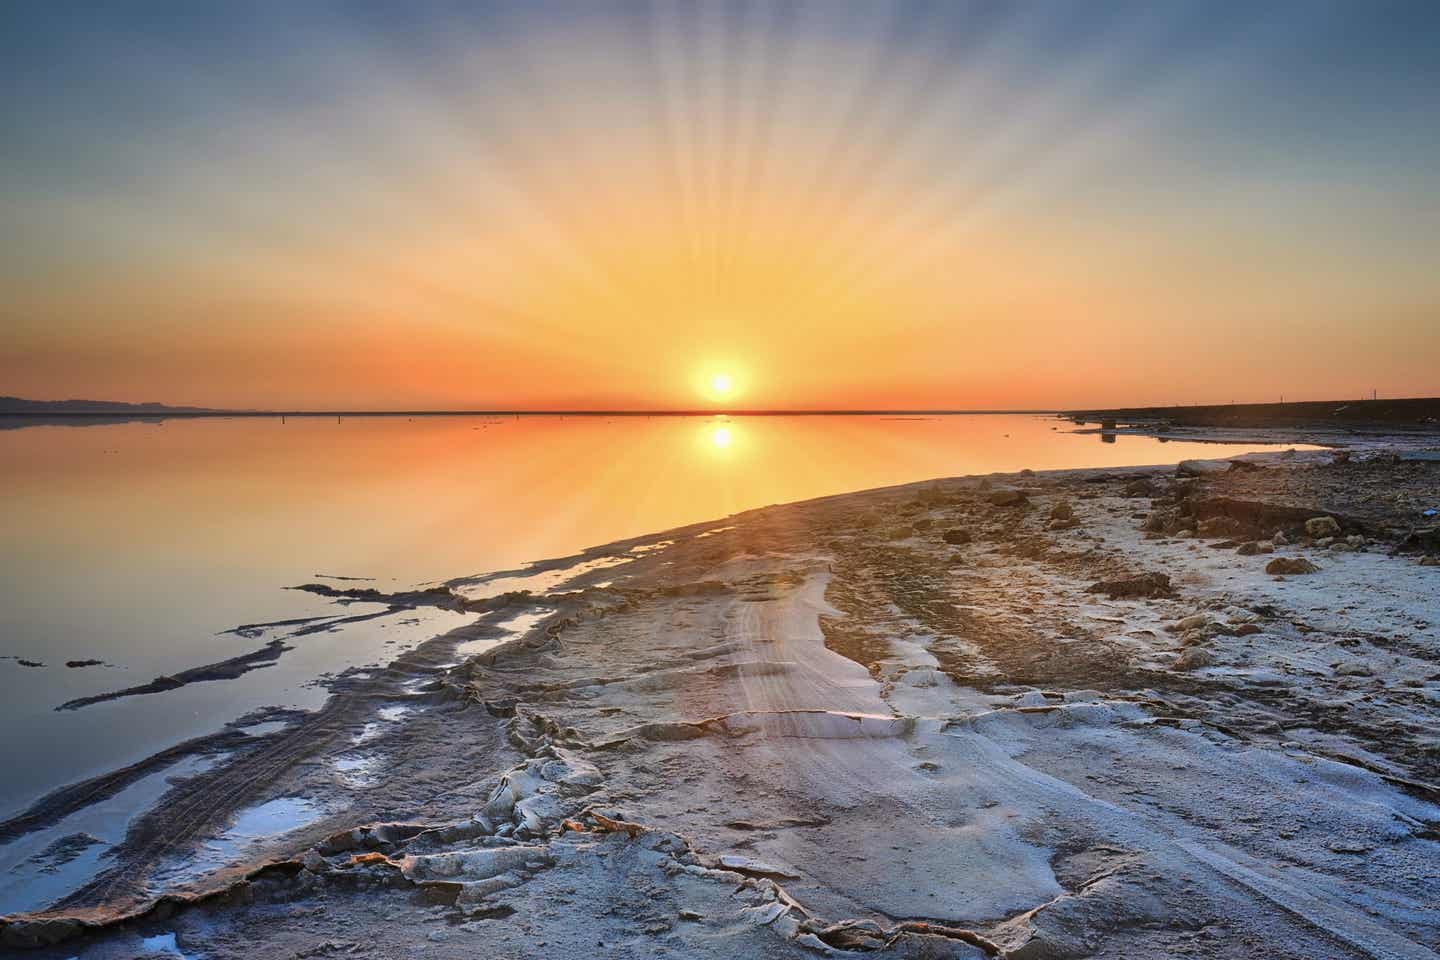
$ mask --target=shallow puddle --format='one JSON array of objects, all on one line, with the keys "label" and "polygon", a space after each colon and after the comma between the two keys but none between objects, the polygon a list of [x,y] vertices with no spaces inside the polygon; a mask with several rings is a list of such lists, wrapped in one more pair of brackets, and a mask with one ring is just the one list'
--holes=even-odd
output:
[{"label": "shallow puddle", "polygon": [[504,635],[462,642],[456,646],[455,653],[463,659],[470,657],[491,649],[500,644],[524,635],[549,613],[546,611],[523,613],[495,624],[500,629],[505,631]]},{"label": "shallow puddle", "polygon": [[231,826],[222,833],[202,843],[190,856],[158,872],[154,878],[156,887],[161,889],[194,881],[222,868],[242,862],[259,854],[267,842],[314,822],[329,812],[317,802],[298,797],[279,797],[245,809],[236,816]]},{"label": "shallow puddle", "polygon": [[123,838],[131,823],[159,800],[169,789],[171,780],[201,773],[214,765],[217,758],[191,757],[140,779],[107,799],[100,800],[67,816],[52,827],[32,833],[0,847],[0,914],[43,909],[96,877],[106,867],[105,853]]}]

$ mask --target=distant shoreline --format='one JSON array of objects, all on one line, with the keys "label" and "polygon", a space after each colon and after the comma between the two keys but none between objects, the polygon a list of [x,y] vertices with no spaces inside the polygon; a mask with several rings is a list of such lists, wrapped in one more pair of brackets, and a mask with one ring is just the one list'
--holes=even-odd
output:
[{"label": "distant shoreline", "polygon": [[1239,404],[1219,404],[1187,406],[1113,408],[1063,411],[1062,415],[1076,422],[1152,427],[1159,426],[1257,428],[1334,427],[1357,428],[1381,426],[1421,425],[1440,430],[1440,398],[1404,398],[1400,399],[1306,401],[1287,403]]},{"label": "distant shoreline", "polygon": [[146,420],[214,418],[269,418],[286,417],[309,418],[350,417],[473,417],[477,416],[536,417],[572,416],[577,417],[694,417],[728,416],[733,417],[822,416],[966,416],[989,415],[1058,415],[1059,410],[879,410],[851,409],[823,410],[722,410],[695,409],[646,411],[624,410],[430,410],[420,411],[398,410],[280,410],[252,411],[138,410],[134,411],[102,410],[87,411],[65,410],[0,410],[0,419],[105,419]]}]

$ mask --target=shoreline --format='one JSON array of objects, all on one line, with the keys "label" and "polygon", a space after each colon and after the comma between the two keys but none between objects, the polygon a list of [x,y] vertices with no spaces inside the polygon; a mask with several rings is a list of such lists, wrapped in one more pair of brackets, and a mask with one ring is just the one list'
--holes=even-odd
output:
[{"label": "shoreline", "polygon": [[1117,408],[1062,411],[1058,416],[1082,426],[1093,422],[1099,428],[1080,431],[1112,436],[1135,435],[1175,441],[1200,439],[1195,434],[1216,436],[1214,442],[1268,442],[1267,437],[1285,437],[1286,441],[1338,446],[1423,442],[1440,431],[1440,398],[1406,398],[1400,399],[1344,400]]},{"label": "shoreline", "polygon": [[[1214,848],[1182,857],[1148,834],[1130,834],[1094,810],[1122,799],[1094,794],[1057,827],[1020,810],[1020,832],[984,813],[993,782],[942,782],[962,745],[1059,804],[1096,769],[1071,769],[1026,731],[988,729],[1057,714],[1164,759],[1167,736],[1201,737],[1217,751],[1254,750],[1267,777],[1291,768],[1296,751],[1400,818],[1434,825],[1435,758],[1383,732],[1414,712],[1404,697],[1349,719],[1322,705],[1340,688],[1378,684],[1378,670],[1289,679],[1290,659],[1267,665],[1252,636],[1295,658],[1313,635],[1334,630],[1299,602],[1365,606],[1346,576],[1380,576],[1388,588],[1434,592],[1440,572],[1386,551],[1411,535],[1385,514],[1338,510],[1342,535],[1369,538],[1359,550],[1278,546],[1237,559],[1242,529],[1260,502],[1311,513],[1328,506],[1270,482],[1349,468],[1325,453],[1237,457],[1249,467],[1164,467],[1075,470],[928,481],[771,507],[610,544],[532,567],[450,582],[449,589],[583,567],[544,596],[508,594],[460,602],[480,619],[419,646],[371,677],[341,676],[326,707],[183,782],[132,827],[111,868],[50,913],[4,921],[0,943],[32,945],[103,927],[96,949],[164,921],[182,903],[186,938],[203,942],[221,928],[297,943],[322,940],[322,923],[299,920],[267,933],[261,907],[232,902],[243,888],[352,917],[357,924],[382,901],[428,924],[434,908],[406,903],[440,894],[444,928],[517,938],[515,896],[560,882],[601,895],[607,860],[636,845],[654,853],[657,888],[688,887],[715,912],[774,914],[767,922],[714,940],[715,948],[788,952],[882,940],[902,955],[943,944],[1008,957],[1061,936],[1032,915],[1040,903],[1088,910],[1082,874],[1097,855],[1116,876],[1126,857],[1071,853],[1066,823],[1086,821],[1091,852],[1124,840],[1130,856],[1161,858],[1220,903],[1214,874],[1263,876],[1243,887],[1275,907],[1263,857],[1214,861]],[[868,794],[834,793],[826,777],[843,770],[898,806],[871,825],[928,845],[963,875],[1020,877],[974,910],[928,912],[894,890],[903,861],[864,845],[866,886],[826,877],[825,856],[845,858],[844,821],[868,809]],[[292,796],[322,810],[309,823],[246,848],[246,857],[194,877],[174,873],[189,847],[245,811]],[[1316,888],[1284,908],[1307,918],[1296,937],[1349,942],[1362,936],[1406,940],[1398,918],[1377,932],[1332,890]],[[1411,664],[1434,656],[1434,629],[1410,626],[1406,641],[1361,632],[1364,644]],[[983,843],[947,841],[948,829],[894,812],[919,800],[950,806]],[[686,769],[725,820],[687,810],[652,768]],[[742,792],[707,775],[687,749],[743,779],[748,764],[776,765],[772,788]],[[648,936],[698,950],[706,924],[676,912]],[[1150,598],[1085,592],[1162,570],[1181,570]],[[1314,555],[1319,573],[1277,580],[1256,572],[1273,556]],[[1312,742],[1280,739],[1270,728],[1290,705],[1317,732]],[[1438,467],[1357,453],[1352,466],[1381,474]],[[1355,854],[1305,850],[1343,888]],[[384,770],[360,788],[334,764],[365,754]],[[558,942],[598,920],[529,917]],[[1420,668],[1405,666],[1403,691],[1440,698]],[[363,740],[379,704],[412,711]],[[1391,844],[1407,858],[1430,840],[1423,826]],[[525,610],[543,617],[510,640],[500,625]],[[1157,531],[1132,514],[1166,512],[1177,488],[1189,488]],[[1166,535],[1190,502],[1196,537]],[[500,645],[458,663],[455,647],[493,639]],[[1261,931],[1276,920],[1248,901],[1241,912]],[[905,758],[902,789],[873,778]],[[994,751],[1018,736],[1024,770]],[[723,884],[738,882],[751,902],[729,907]],[[921,896],[949,889],[939,874],[922,882]],[[1337,804],[1324,815],[1368,832]],[[437,957],[464,937],[426,940]],[[409,826],[355,831],[357,824],[388,820]],[[1140,936],[1128,956],[1162,949]],[[1179,910],[1173,890],[1146,893]],[[1440,890],[1432,877],[1406,896]],[[1204,773],[1235,785],[1217,763]],[[1177,804],[1161,778],[1148,785]],[[793,850],[789,836],[819,832]],[[1199,615],[1206,625],[1169,630]],[[493,874],[478,859],[510,864]]]}]

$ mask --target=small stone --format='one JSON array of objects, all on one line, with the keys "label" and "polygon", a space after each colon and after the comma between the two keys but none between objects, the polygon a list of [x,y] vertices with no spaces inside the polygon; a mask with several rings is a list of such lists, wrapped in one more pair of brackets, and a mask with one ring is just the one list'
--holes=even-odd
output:
[{"label": "small stone", "polygon": [[1257,624],[1253,623],[1244,623],[1234,627],[1234,634],[1237,636],[1246,636],[1258,634],[1263,632],[1261,627]]},{"label": "small stone", "polygon": [[961,528],[953,528],[944,532],[942,538],[945,543],[953,545],[963,545],[972,542],[972,537],[968,530]]},{"label": "small stone", "polygon": [[1341,530],[1339,523],[1330,516],[1319,516],[1307,520],[1305,524],[1306,533],[1311,537],[1317,539],[1340,536]]},{"label": "small stone", "polygon": [[1173,669],[1181,671],[1187,671],[1199,669],[1212,665],[1213,657],[1209,651],[1200,646],[1190,646],[1181,652],[1173,664]]},{"label": "small stone", "polygon": [[1244,556],[1250,556],[1260,554],[1260,545],[1258,541],[1250,541],[1241,545],[1237,550],[1237,554]]},{"label": "small stone", "polygon": [[1419,561],[1420,566],[1440,566],[1440,556],[1433,555],[1422,557]]},{"label": "small stone", "polygon": [[1103,593],[1111,599],[1122,599],[1142,597],[1164,597],[1173,596],[1173,590],[1168,575],[1153,573],[1134,577],[1095,583],[1086,588],[1086,593]]},{"label": "small stone", "polygon": [[1317,572],[1320,568],[1304,557],[1276,557],[1268,562],[1265,567],[1265,572],[1273,576],[1299,574],[1306,574]]},{"label": "small stone", "polygon": [[1362,854],[1367,853],[1375,849],[1373,844],[1367,844],[1362,841],[1348,840],[1331,841],[1327,846],[1332,852],[1346,854]]},{"label": "small stone", "polygon": [[1180,619],[1166,629],[1173,633],[1183,633],[1203,628],[1210,623],[1209,617],[1204,614],[1196,614]]},{"label": "small stone", "polygon": [[1184,460],[1177,465],[1177,477],[1201,477],[1221,474],[1230,471],[1232,467],[1232,462],[1227,460]]},{"label": "small stone", "polygon": [[1073,507],[1069,501],[1065,500],[1061,500],[1054,503],[1051,508],[1049,516],[1053,520],[1068,520],[1074,518],[1074,512]]},{"label": "small stone", "polygon": [[1286,535],[1283,530],[1277,529],[1274,535],[1271,539],[1272,544],[1276,547],[1286,546],[1290,543],[1289,539]]},{"label": "small stone", "polygon": [[992,491],[987,498],[989,503],[996,506],[1011,506],[1023,504],[1027,501],[1027,496],[1023,491],[1011,488],[1003,488]]}]

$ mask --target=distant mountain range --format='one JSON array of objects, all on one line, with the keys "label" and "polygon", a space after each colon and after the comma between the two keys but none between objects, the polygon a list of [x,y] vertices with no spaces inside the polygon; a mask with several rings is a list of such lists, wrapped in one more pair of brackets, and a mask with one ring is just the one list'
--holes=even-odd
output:
[{"label": "distant mountain range", "polygon": [[0,398],[0,414],[42,415],[53,414],[160,415],[170,413],[221,413],[226,411],[202,407],[172,406],[157,402],[135,403],[78,399],[59,400],[55,401],[35,400],[7,396]]}]

